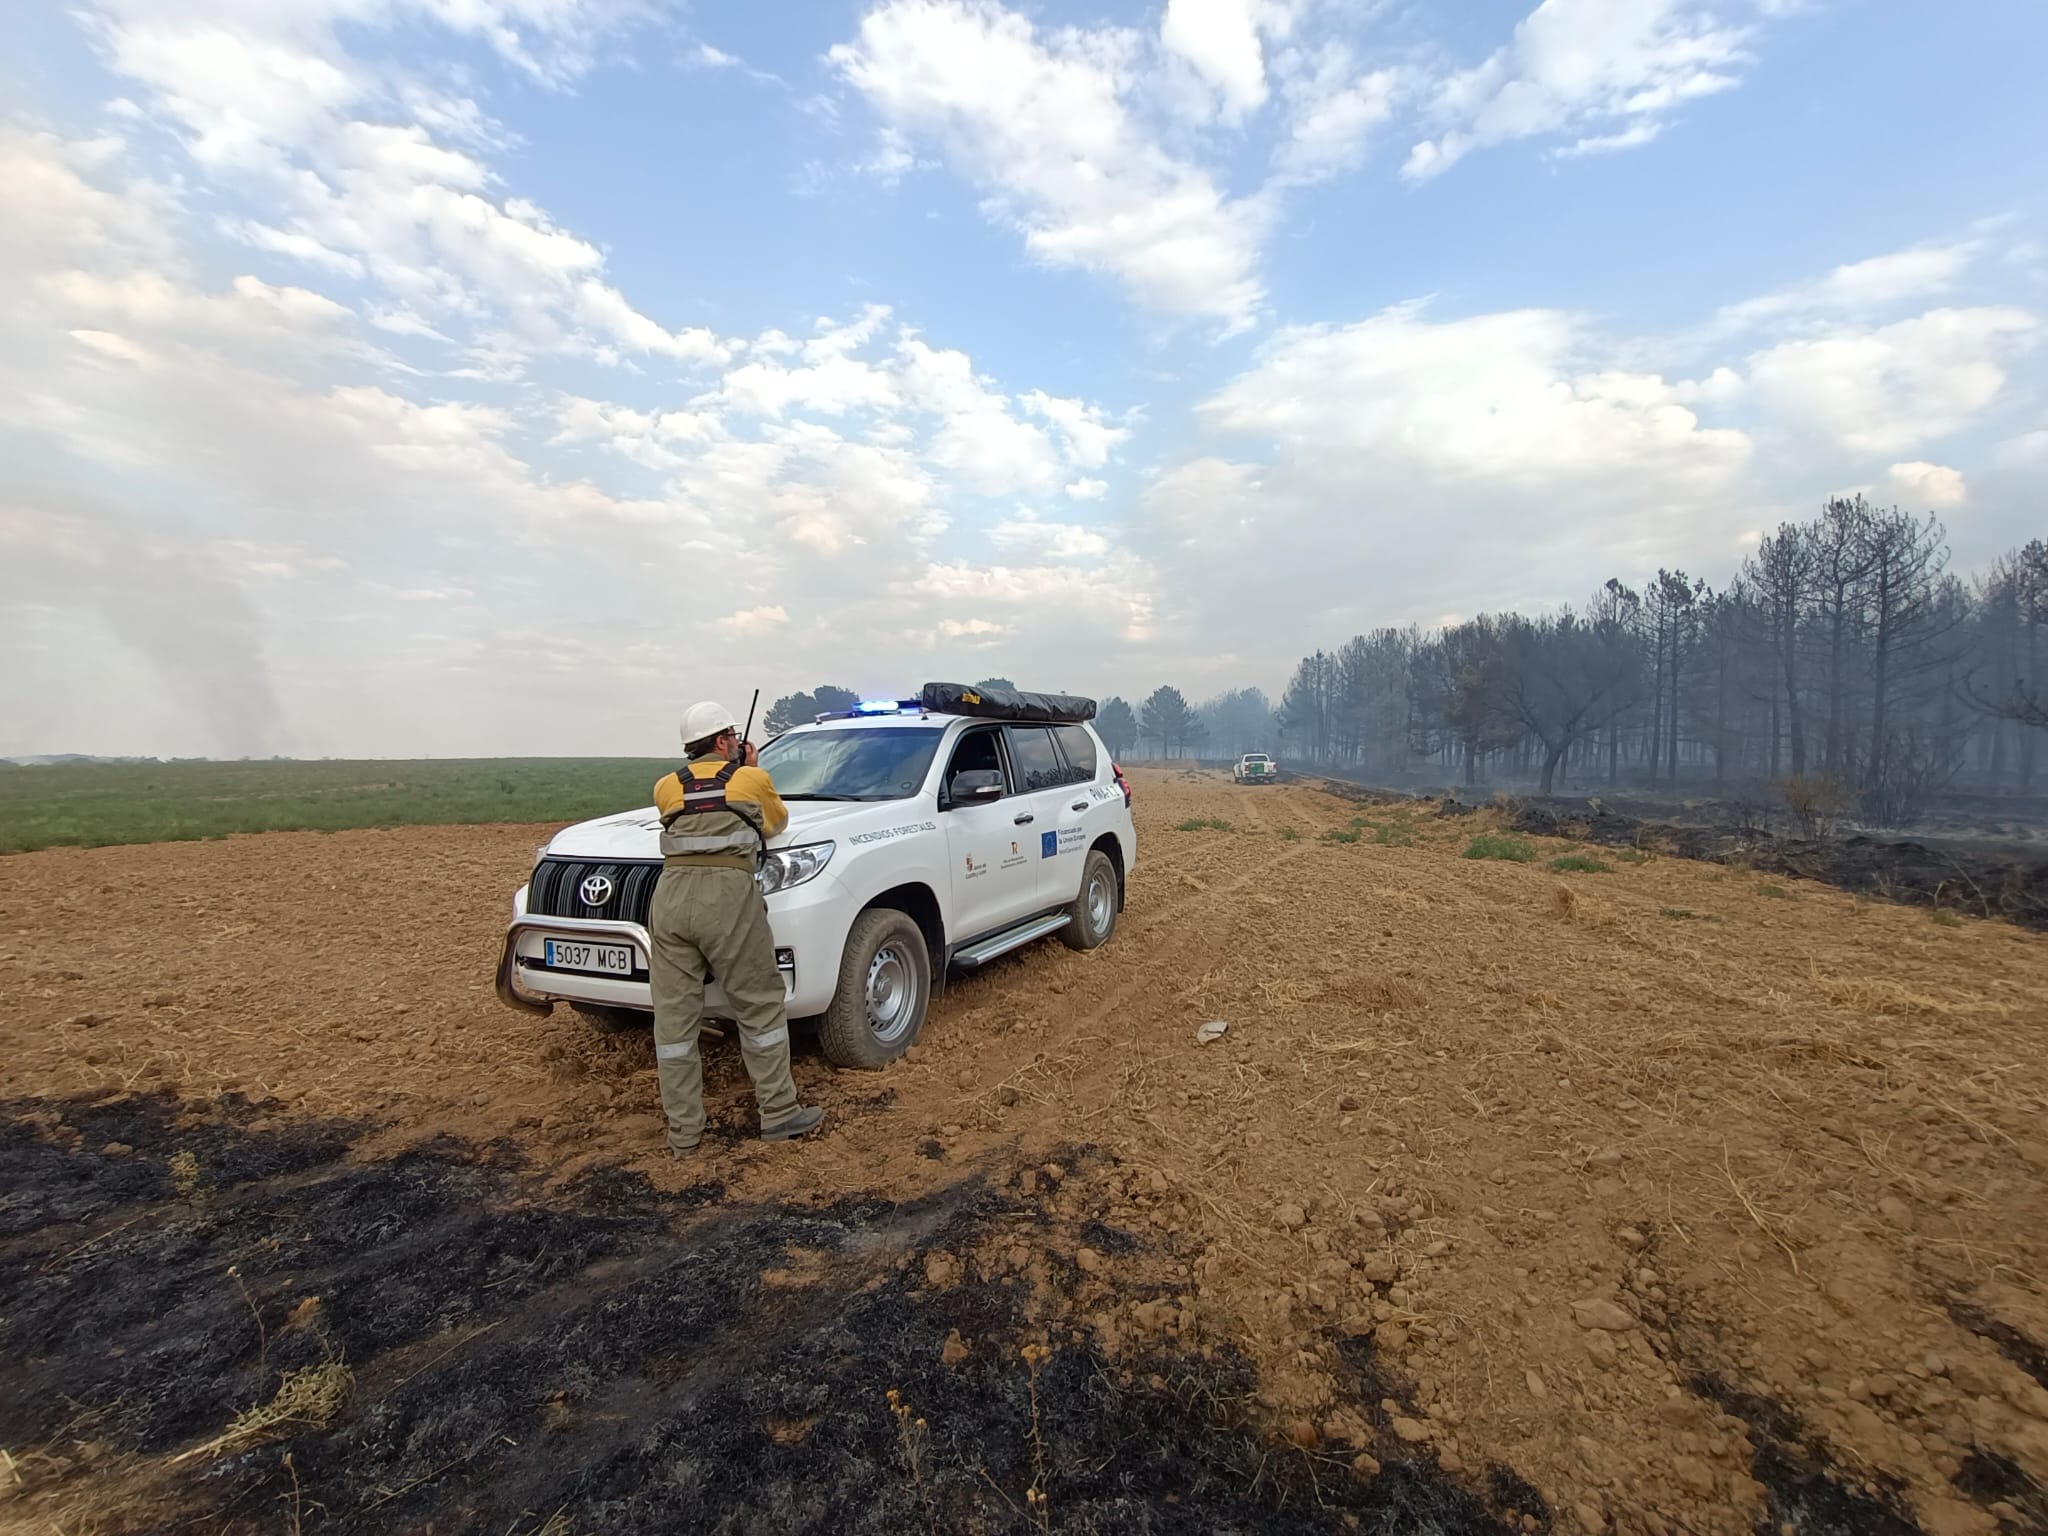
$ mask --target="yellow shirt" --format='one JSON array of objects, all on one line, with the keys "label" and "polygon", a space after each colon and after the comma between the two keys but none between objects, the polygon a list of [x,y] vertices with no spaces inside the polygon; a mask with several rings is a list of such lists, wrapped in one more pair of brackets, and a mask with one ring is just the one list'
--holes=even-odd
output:
[{"label": "yellow shirt", "polygon": [[[755,808],[759,815],[763,837],[772,839],[788,827],[788,813],[767,772],[757,767],[741,766],[727,783],[725,793],[729,804],[745,803]],[[677,773],[669,773],[654,785],[655,803],[664,821],[683,804],[682,783]],[[725,766],[725,759],[712,757],[694,761],[689,766],[692,777],[703,780],[714,778]]]}]

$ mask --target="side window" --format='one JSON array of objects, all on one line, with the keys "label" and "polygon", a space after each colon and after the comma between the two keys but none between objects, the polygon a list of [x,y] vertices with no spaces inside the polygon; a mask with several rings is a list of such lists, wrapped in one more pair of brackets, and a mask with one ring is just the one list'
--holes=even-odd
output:
[{"label": "side window", "polygon": [[1023,793],[1055,788],[1066,782],[1065,769],[1054,746],[1050,730],[1041,726],[1007,727],[1017,790]]},{"label": "side window", "polygon": [[1063,752],[1068,768],[1066,783],[1090,783],[1097,777],[1098,761],[1095,739],[1086,727],[1078,725],[1056,727],[1054,733]]},{"label": "side window", "polygon": [[1002,764],[996,732],[992,730],[974,730],[963,736],[957,745],[947,769],[945,783],[949,790],[954,779],[963,772],[976,771],[1002,773]]}]

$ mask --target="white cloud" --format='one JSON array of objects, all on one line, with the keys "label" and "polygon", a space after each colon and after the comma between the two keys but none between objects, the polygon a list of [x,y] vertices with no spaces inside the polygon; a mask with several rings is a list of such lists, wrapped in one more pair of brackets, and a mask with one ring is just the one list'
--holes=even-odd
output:
[{"label": "white cloud", "polygon": [[1003,552],[1040,560],[1090,560],[1107,555],[1111,547],[1109,539],[1097,530],[1074,524],[1040,521],[1028,512],[1021,512],[1017,517],[995,524],[989,531],[991,540]]},{"label": "white cloud", "polygon": [[2028,312],[2007,306],[1936,310],[1871,330],[1845,330],[1782,342],[1752,355],[1748,361],[1749,386],[1775,417],[1792,426],[1821,430],[1847,449],[1864,454],[1900,453],[1953,434],[1998,396],[2006,381],[2006,359],[2031,341],[2037,324]]},{"label": "white cloud", "polygon": [[1459,477],[1593,476],[1623,473],[1718,480],[1741,463],[1749,445],[1741,432],[1703,427],[1676,387],[1660,377],[1592,366],[1579,321],[1558,311],[1524,310],[1433,323],[1421,307],[1410,303],[1348,327],[1304,327],[1280,332],[1260,353],[1257,364],[1201,405],[1202,414],[1226,430],[1264,434],[1296,451],[1406,461],[1438,474]]},{"label": "white cloud", "polygon": [[1169,153],[1142,129],[1123,98],[1136,84],[1138,36],[1114,29],[1038,31],[1029,20],[987,0],[886,0],[863,17],[856,41],[835,46],[828,57],[844,79],[863,92],[888,129],[933,143],[967,176],[990,189],[990,209],[1022,232],[1028,250],[1048,264],[1108,272],[1123,282],[1139,305],[1169,314],[1213,317],[1229,332],[1250,326],[1263,298],[1254,269],[1266,212],[1255,202],[1229,200],[1204,170]]},{"label": "white cloud", "polygon": [[1036,633],[1056,625],[1075,625],[1134,644],[1149,640],[1154,613],[1150,574],[1142,562],[1121,553],[1100,566],[1060,565],[978,566],[965,561],[929,563],[907,586],[908,592],[962,610],[963,621],[1003,622],[1004,617]]},{"label": "white cloud", "polygon": [[1544,0],[1516,26],[1512,41],[1480,64],[1439,81],[1428,107],[1441,132],[1415,144],[1402,172],[1410,181],[1441,175],[1470,151],[1529,137],[1576,133],[1571,150],[1583,153],[1632,147],[1652,138],[1683,103],[1735,86],[1755,24],[1725,22],[1697,0]]},{"label": "white cloud", "polygon": [[1107,482],[1099,479],[1082,478],[1068,483],[1064,488],[1066,496],[1076,500],[1101,500],[1105,495],[1108,488]]},{"label": "white cloud", "polygon": [[1716,317],[1716,324],[1726,328],[1746,327],[1790,317],[1868,311],[1949,291],[1982,249],[1981,242],[1972,241],[1920,246],[1838,266],[1816,282],[1746,300],[1723,308]]},{"label": "white cloud", "polygon": [[1260,0],[1167,0],[1159,32],[1165,50],[1185,61],[1216,94],[1222,119],[1233,122],[1263,105],[1267,97],[1262,44],[1256,20]]},{"label": "white cloud", "polygon": [[1014,418],[1005,399],[974,374],[970,360],[964,352],[931,348],[913,335],[899,342],[903,396],[913,406],[940,416],[941,424],[930,449],[935,462],[961,475],[972,487],[989,494],[1048,488],[1056,479],[1056,460],[1043,430]]},{"label": "white cloud", "polygon": [[1109,425],[1104,419],[1101,409],[1078,399],[1058,398],[1034,389],[1020,398],[1026,409],[1055,424],[1064,439],[1067,462],[1079,468],[1099,468],[1106,463],[1111,451],[1129,437],[1128,429]]},{"label": "white cloud", "polygon": [[473,101],[424,89],[417,82],[350,57],[336,36],[339,23],[384,26],[429,22],[478,39],[537,80],[560,86],[587,69],[592,48],[632,19],[637,8],[625,0],[383,0],[367,9],[353,0],[235,8],[104,0],[92,13],[111,68],[143,85],[147,111],[179,130],[202,171],[241,182],[266,208],[266,218],[231,221],[235,237],[268,251],[384,287],[429,337],[453,319],[473,326],[486,317],[506,327],[489,342],[500,374],[529,351],[581,351],[603,358],[660,357],[687,365],[723,362],[728,349],[704,327],[670,328],[641,312],[604,278],[604,254],[522,198],[498,196],[494,173],[449,138],[483,148],[502,140]]},{"label": "white cloud", "polygon": [[775,604],[739,610],[719,621],[722,628],[739,635],[753,636],[765,633],[788,623],[788,614],[783,606]]},{"label": "white cloud", "polygon": [[1943,508],[1961,505],[1966,499],[1967,491],[1963,474],[1954,468],[1923,461],[1894,463],[1887,473],[1896,495],[1923,508]]},{"label": "white cloud", "polygon": [[1314,52],[1292,51],[1282,58],[1283,90],[1289,109],[1288,136],[1274,153],[1275,169],[1285,181],[1314,182],[1354,169],[1365,158],[1373,132],[1388,122],[1409,81],[1405,72],[1395,66],[1361,70],[1348,46],[1333,38]]}]

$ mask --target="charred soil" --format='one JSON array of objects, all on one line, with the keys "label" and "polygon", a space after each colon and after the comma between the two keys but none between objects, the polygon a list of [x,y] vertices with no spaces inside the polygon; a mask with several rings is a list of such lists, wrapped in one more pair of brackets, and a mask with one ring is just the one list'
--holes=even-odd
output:
[{"label": "charred soil", "polygon": [[[1255,1406],[1253,1368],[1233,1351],[1156,1345],[1109,1358],[1065,1303],[1061,1257],[1094,1243],[1117,1250],[1135,1280],[1148,1262],[1135,1238],[1095,1220],[1075,1226],[973,1174],[904,1204],[868,1195],[783,1204],[727,1203],[714,1184],[661,1192],[635,1172],[603,1167],[550,1187],[516,1149],[439,1139],[381,1162],[350,1158],[349,1127],[314,1124],[250,1131],[255,1112],[237,1096],[193,1107],[162,1094],[9,1106],[0,1151],[12,1221],[0,1248],[0,1309],[11,1368],[0,1388],[0,1433],[26,1474],[17,1498],[64,1530],[221,1532],[414,1530],[795,1532],[861,1529],[1136,1531],[1507,1531],[1497,1508],[1385,1434],[1386,1470],[1361,1481],[1346,1459],[1272,1447]],[[257,1422],[283,1382],[312,1377],[337,1384],[317,1413]],[[49,1139],[58,1124],[132,1149],[115,1157]],[[1366,1360],[1352,1382],[1368,1416],[1389,1390]]]}]

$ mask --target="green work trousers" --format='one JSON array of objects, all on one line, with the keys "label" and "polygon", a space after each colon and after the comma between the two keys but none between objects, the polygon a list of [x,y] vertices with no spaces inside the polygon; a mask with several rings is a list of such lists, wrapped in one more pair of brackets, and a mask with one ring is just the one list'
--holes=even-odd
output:
[{"label": "green work trousers", "polygon": [[750,873],[738,868],[670,865],[663,870],[652,899],[649,919],[651,988],[655,1014],[654,1032],[658,1077],[671,1148],[695,1148],[705,1124],[702,1065],[699,1044],[707,971],[716,978],[729,1000],[739,1028],[743,1059],[755,1089],[762,1129],[771,1131],[799,1108],[791,1067],[784,984],[774,962],[773,938],[763,898]]}]

